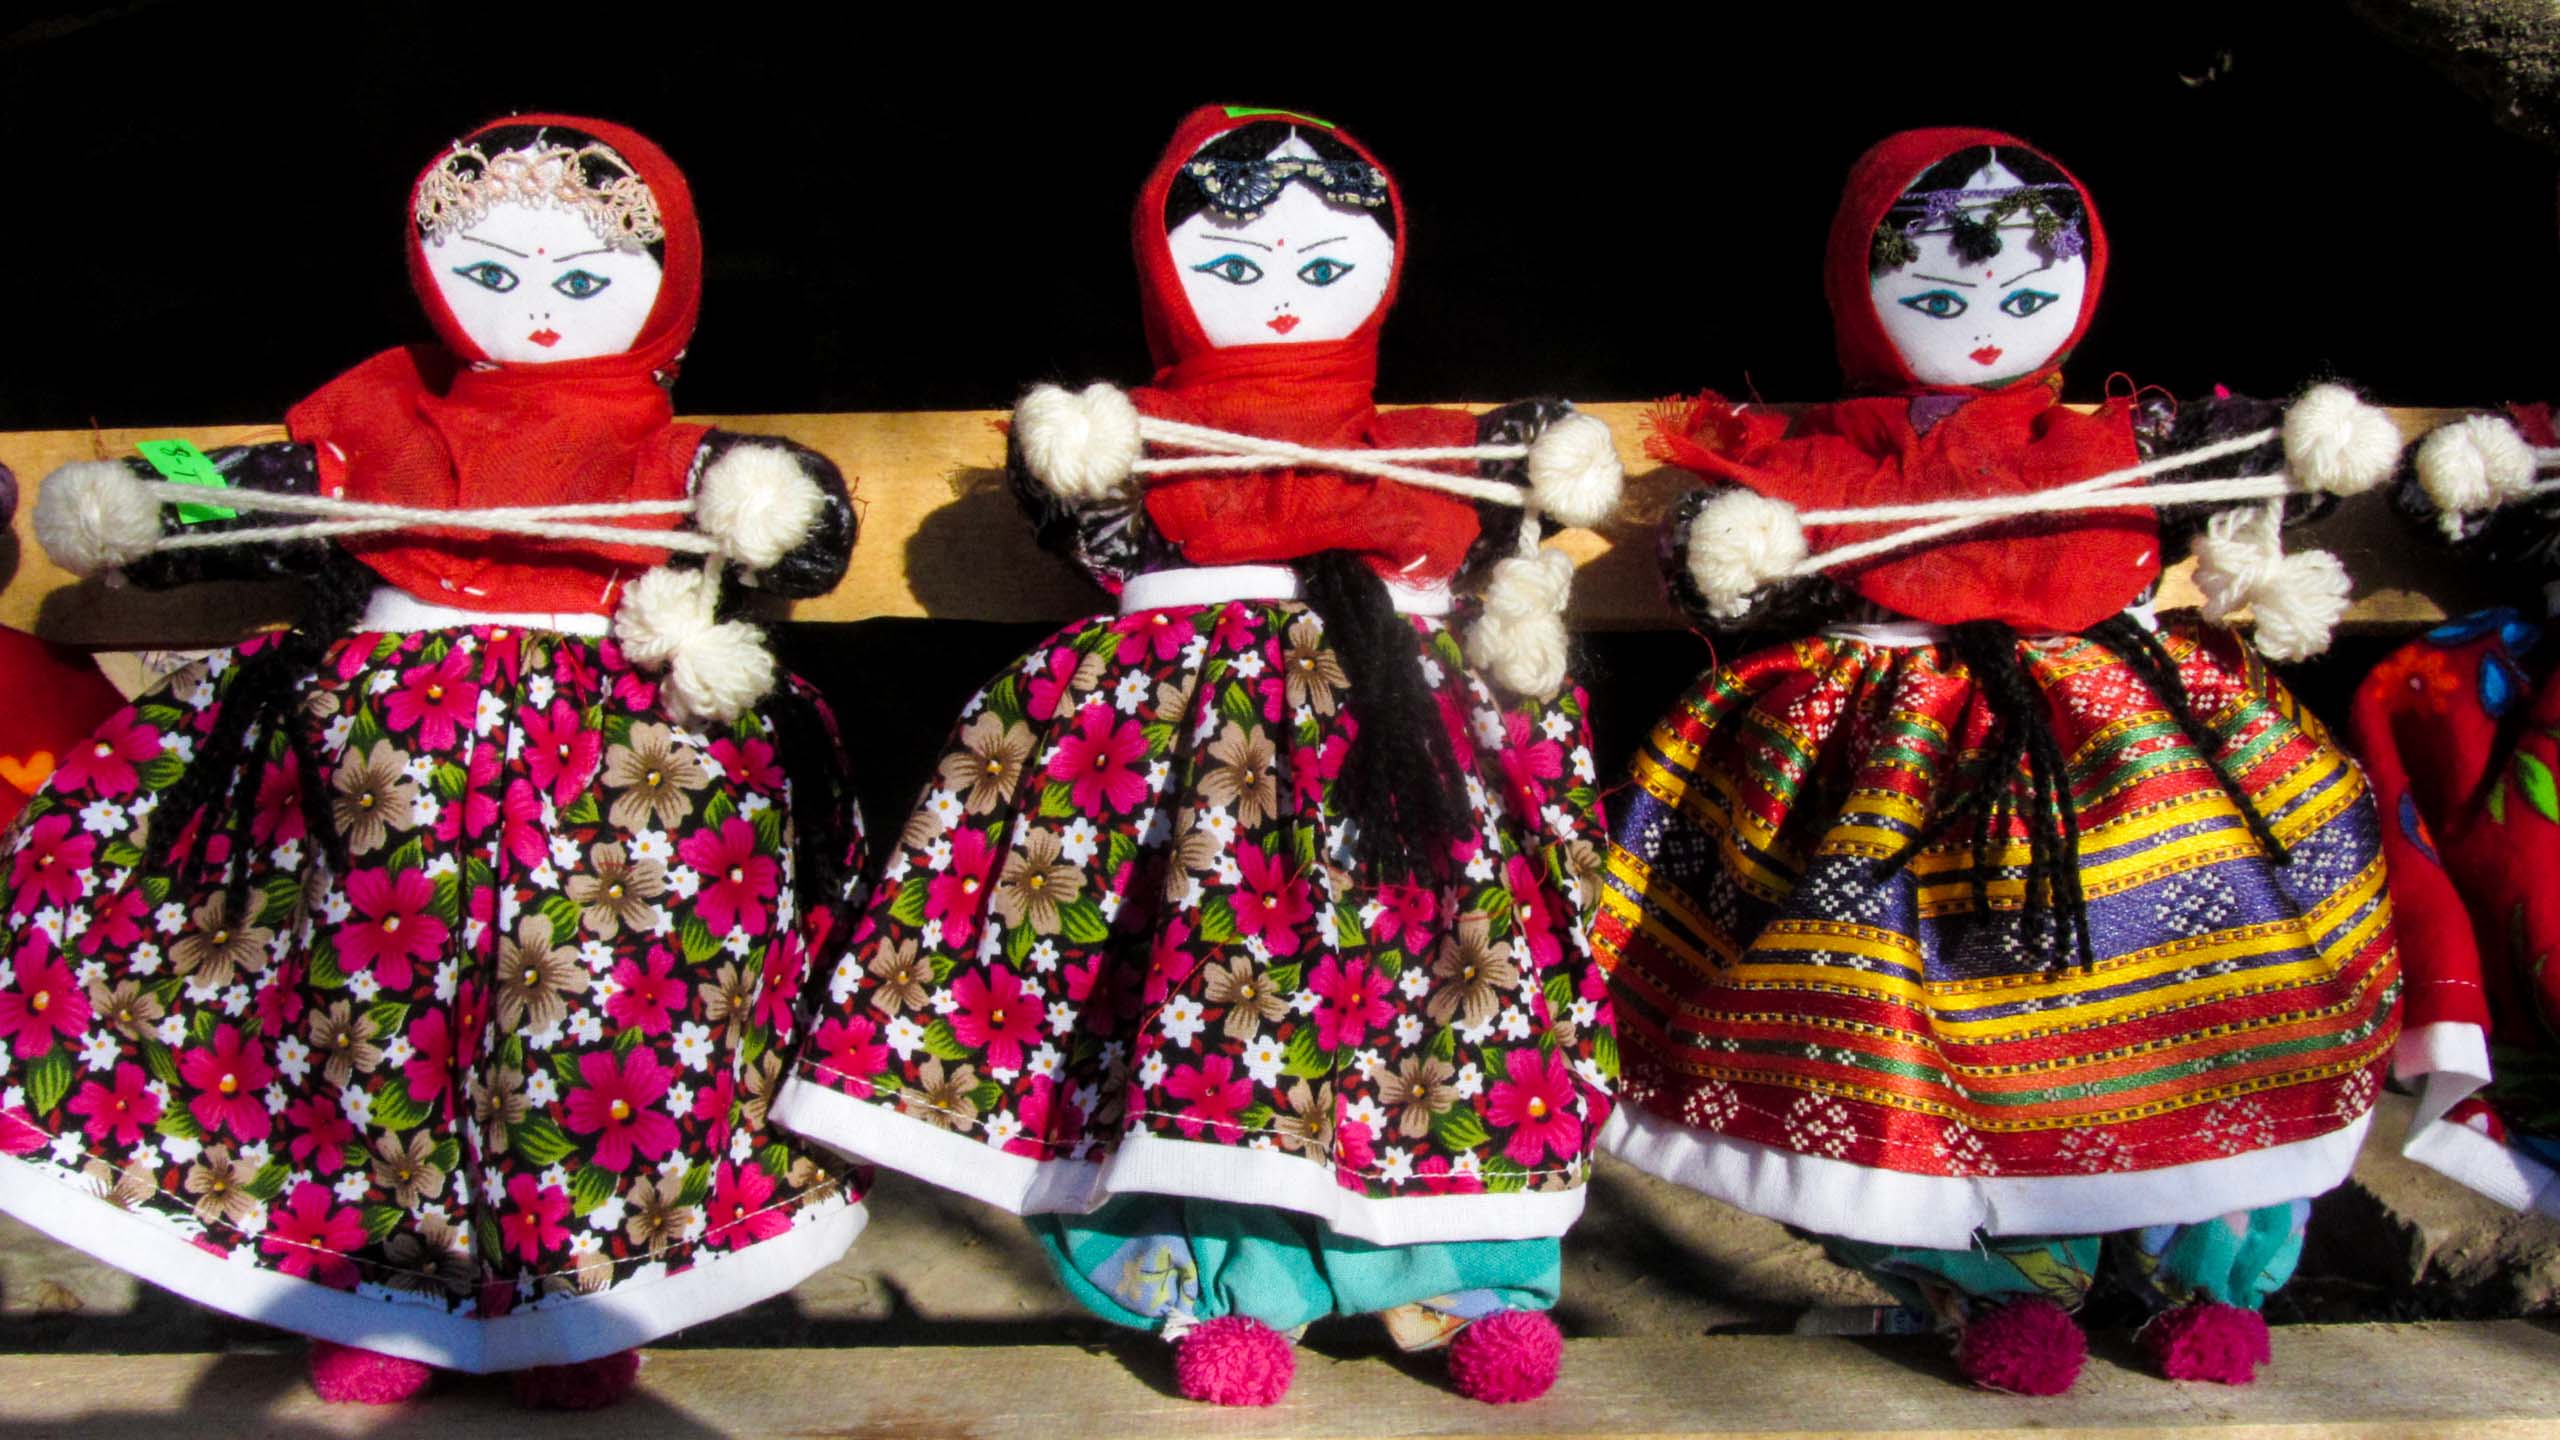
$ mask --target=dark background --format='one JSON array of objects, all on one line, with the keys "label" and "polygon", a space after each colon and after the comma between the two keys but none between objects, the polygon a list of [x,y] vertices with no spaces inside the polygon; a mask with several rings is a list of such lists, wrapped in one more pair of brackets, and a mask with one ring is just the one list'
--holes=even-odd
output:
[{"label": "dark background", "polygon": [[508,110],[552,109],[617,117],[659,140],[690,173],[707,230],[707,306],[678,403],[703,414],[1001,406],[1038,378],[1140,380],[1146,366],[1125,239],[1129,200],[1179,115],[1205,101],[1293,106],[1344,124],[1396,168],[1411,207],[1406,288],[1385,340],[1384,399],[1497,400],[1537,391],[1621,401],[1710,385],[1785,400],[1824,399],[1835,384],[1818,278],[1821,241],[1843,172],[1863,147],[1898,127],[1969,122],[2017,131],[2066,161],[2093,190],[2116,246],[2111,289],[2070,377],[2074,395],[2095,396],[2112,370],[2186,394],[2216,383],[2265,394],[2335,372],[2394,404],[2474,403],[2548,395],[2559,319],[2552,156],[2492,126],[2481,106],[2337,4],[2161,2],[2118,6],[1696,5],[1633,20],[1549,7],[1499,25],[1363,6],[1076,8],[1077,24],[1002,22],[963,6],[846,7],[854,18],[764,23],[747,7],[435,6],[396,11],[190,3],[88,7],[0,35],[0,273],[8,278],[0,429],[265,421],[363,355],[424,334],[397,251],[409,178],[453,135]]},{"label": "dark background", "polygon": [[[2560,315],[2552,154],[2493,125],[2487,108],[2336,3],[1874,8],[1799,3],[1692,6],[1638,20],[1547,8],[1498,25],[1345,6],[1187,8],[1158,17],[1088,6],[1052,25],[939,6],[767,23],[745,7],[453,6],[397,12],[156,2],[61,13],[0,36],[0,275],[8,276],[0,429],[261,422],[375,349],[426,337],[399,259],[408,181],[438,147],[484,118],[531,108],[608,115],[657,138],[690,173],[707,233],[705,319],[677,399],[695,414],[1001,407],[1035,379],[1140,381],[1146,368],[1126,239],[1130,198],[1181,113],[1206,101],[1293,106],[1345,124],[1397,170],[1408,202],[1406,286],[1386,335],[1382,398],[1401,402],[1497,400],[1538,392],[1626,401],[1709,385],[1783,401],[1824,399],[1836,385],[1819,279],[1822,239],[1844,170],[1876,138],[1910,125],[1972,123],[2017,131],[2070,164],[2093,190],[2115,245],[2110,290],[2069,377],[2074,397],[2093,398],[2114,371],[2188,395],[2215,384],[2270,395],[2334,373],[2390,404],[2477,404],[2552,397]],[[894,829],[967,692],[1035,642],[1041,627],[879,621],[781,628],[783,656],[836,699],[873,820]],[[1593,685],[1604,773],[1710,658],[1692,635],[1590,635],[1577,671]],[[2365,637],[2294,677],[2327,714],[2389,641]]]}]

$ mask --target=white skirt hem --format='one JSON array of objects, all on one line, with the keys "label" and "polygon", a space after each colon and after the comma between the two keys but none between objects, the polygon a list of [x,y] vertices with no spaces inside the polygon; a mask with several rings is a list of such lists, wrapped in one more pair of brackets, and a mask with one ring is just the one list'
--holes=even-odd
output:
[{"label": "white skirt hem", "polygon": [[1886,1170],[1702,1132],[1621,1102],[1601,1134],[1600,1146],[1638,1169],[1753,1213],[1815,1233],[1885,1245],[1947,1249],[1968,1248],[1977,1235],[2100,1234],[2204,1219],[2324,1193],[2347,1178],[2372,1118],[2370,1111],[2330,1134],[2266,1149],[2155,1170],[2073,1176],[1941,1176]]},{"label": "white skirt hem", "polygon": [[0,1157],[0,1209],[60,1241],[189,1300],[252,1321],[453,1371],[491,1373],[585,1361],[639,1346],[680,1328],[712,1320],[783,1292],[843,1256],[868,1221],[860,1202],[845,1202],[785,1234],[667,1275],[487,1318],[359,1294],[214,1255],[180,1234],[54,1178],[42,1166],[14,1157]]},{"label": "white skirt hem", "polygon": [[1020,1155],[795,1076],[786,1085],[771,1111],[777,1122],[803,1136],[1017,1214],[1089,1213],[1119,1194],[1150,1193],[1282,1208],[1318,1218],[1337,1235],[1383,1245],[1543,1239],[1562,1235],[1582,1212],[1586,1190],[1423,1195],[1379,1199],[1339,1186],[1332,1166],[1287,1153],[1139,1133],[1124,1136],[1107,1163]]}]

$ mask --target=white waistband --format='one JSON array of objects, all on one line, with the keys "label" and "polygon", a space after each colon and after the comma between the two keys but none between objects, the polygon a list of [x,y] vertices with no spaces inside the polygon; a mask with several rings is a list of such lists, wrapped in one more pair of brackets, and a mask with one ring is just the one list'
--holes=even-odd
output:
[{"label": "white waistband", "polygon": [[[1950,636],[1951,627],[1912,620],[1894,620],[1859,624],[1839,624],[1826,627],[1822,632],[1826,638],[1852,640],[1887,648],[1903,648],[1940,644]],[[2155,632],[2159,629],[2155,610],[2149,603],[2129,606],[2125,612],[2146,630]],[[2029,641],[2041,637],[2025,636]]]},{"label": "white waistband", "polygon": [[496,612],[468,610],[425,602],[398,588],[385,586],[374,590],[359,627],[367,633],[396,633],[492,626],[602,637],[611,631],[610,616],[578,612]]},{"label": "white waistband", "polygon": [[[1244,600],[1295,600],[1301,598],[1298,577],[1289,567],[1265,564],[1209,567],[1181,567],[1136,575],[1124,583],[1119,608],[1122,614],[1172,607],[1205,605]],[[1446,583],[1423,587],[1409,587],[1390,581],[1386,586],[1397,613],[1445,617],[1453,608],[1452,592]]]}]

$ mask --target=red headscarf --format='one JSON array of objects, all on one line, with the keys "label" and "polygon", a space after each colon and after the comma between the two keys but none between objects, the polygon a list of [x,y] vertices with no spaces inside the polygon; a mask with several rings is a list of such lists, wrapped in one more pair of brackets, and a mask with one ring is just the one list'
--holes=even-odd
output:
[{"label": "red headscarf", "polygon": [[[387,350],[331,381],[287,413],[293,437],[317,447],[323,491],[345,498],[451,510],[536,504],[683,499],[692,458],[707,427],[675,424],[668,386],[697,321],[701,273],[700,235],[685,177],[653,142],[621,126],[577,116],[515,115],[478,128],[466,141],[498,129],[546,125],[585,133],[615,151],[652,193],[664,230],[661,287],[633,347],[621,354],[543,364],[493,363],[472,343],[441,298],[423,237],[404,215],[411,283],[444,345]],[[667,557],[656,547],[397,532],[348,540],[345,547],[390,583],[424,600],[467,610],[611,613],[620,584]],[[652,516],[614,522],[639,530],[668,530],[676,517]]]},{"label": "red headscarf", "polygon": [[[1400,195],[1388,177],[1388,204],[1399,221],[1394,271],[1376,308],[1354,333],[1340,340],[1213,347],[1190,307],[1167,240],[1166,202],[1183,165],[1218,136],[1259,121],[1276,120],[1324,131],[1376,166],[1371,153],[1342,131],[1295,114],[1211,106],[1186,116],[1142,191],[1132,224],[1146,329],[1157,366],[1153,386],[1132,392],[1143,414],[1332,449],[1472,445],[1476,437],[1474,418],[1456,411],[1408,409],[1382,415],[1373,404],[1379,333],[1396,292],[1405,252]],[[1393,482],[1312,470],[1276,469],[1253,474],[1175,478],[1149,487],[1146,503],[1150,520],[1195,565],[1281,563],[1333,548],[1363,553],[1381,573],[1413,582],[1442,581],[1454,574],[1479,529],[1474,509],[1466,500]]]},{"label": "red headscarf", "polygon": [[[2087,280],[2076,325],[2045,368],[1997,387],[1929,385],[1914,378],[1884,331],[1870,290],[1872,237],[1897,199],[1931,167],[1975,145],[2042,154],[2012,136],[1989,130],[1942,128],[1902,132],[1874,146],[1854,165],[1827,241],[1825,281],[1840,362],[1850,388],[1877,396],[1812,407],[1784,426],[1773,414],[1736,410],[1712,396],[1657,431],[1649,448],[1660,457],[1808,509],[1994,497],[2046,490],[2139,463],[2128,405],[2115,401],[2089,416],[2059,406],[2059,364],[2086,331],[2102,290],[2108,250],[2095,206],[2078,180],[2064,173],[2082,200]],[[2082,631],[2138,600],[2160,571],[2158,526],[2150,510],[2128,509],[2020,518],[1829,573],[1855,593],[1899,614],[1940,625],[1991,618],[2037,634]],[[1808,526],[1808,545],[1817,552],[1898,529],[1900,525]]]}]

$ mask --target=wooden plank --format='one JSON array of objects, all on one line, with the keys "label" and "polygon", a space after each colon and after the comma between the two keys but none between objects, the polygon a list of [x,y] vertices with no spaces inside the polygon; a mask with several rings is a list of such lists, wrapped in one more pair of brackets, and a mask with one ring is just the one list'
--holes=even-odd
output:
[{"label": "wooden plank", "polygon": [[1528,1405],[1492,1408],[1450,1394],[1432,1357],[1335,1359],[1304,1351],[1291,1397],[1271,1410],[1216,1411],[1173,1395],[1163,1346],[1139,1339],[1114,1348],[869,1346],[821,1350],[658,1350],[648,1354],[641,1392],[604,1416],[535,1415],[514,1408],[501,1379],[440,1376],[427,1398],[392,1410],[324,1406],[307,1392],[294,1354],[13,1356],[0,1359],[0,1432],[161,1439],[179,1428],[211,1422],[224,1433],[469,1440],[540,1440],[553,1435],[826,1437],[1111,1440],[1154,1434],[1256,1437],[1590,1436],[1595,1437],[1913,1437],[2030,1433],[2047,1440],[2138,1435],[2209,1436],[2217,1440],[2429,1436],[2492,1440],[2560,1434],[2560,1334],[2532,1321],[2398,1326],[2280,1327],[2272,1369],[2248,1388],[2162,1382],[2120,1363],[2107,1339],[2071,1395],[2041,1400],[1988,1394],[1953,1381],[1944,1344],[1924,1338],[1865,1341],[1766,1336],[1629,1338],[1570,1342],[1564,1377],[1550,1397]]},{"label": "wooden plank", "polygon": [[[850,574],[833,594],[792,606],[791,618],[818,621],[911,617],[1024,622],[1059,621],[1103,608],[1102,596],[1070,567],[1034,546],[1003,481],[1001,411],[698,417],[730,429],[788,436],[827,453],[858,483],[865,528]],[[15,471],[28,498],[17,521],[17,564],[0,599],[0,622],[73,643],[110,647],[226,642],[291,614],[290,587],[205,587],[160,594],[72,583],[32,541],[32,489],[43,475],[71,460],[128,455],[136,441],[180,433],[206,447],[280,439],[282,429],[271,425],[0,433],[0,461]],[[1557,539],[1584,567],[1574,595],[1573,623],[1590,629],[1657,629],[1681,624],[1660,593],[1654,529],[1672,498],[1695,482],[1687,472],[1650,462],[1640,451],[1645,403],[1587,406],[1612,426],[1632,481],[1622,517],[1602,531],[1568,531]],[[2377,496],[2349,503],[2309,540],[2338,550],[2360,582],[2351,624],[2392,626],[2435,621],[2477,603],[2482,594],[2389,515]],[[2400,409],[2394,416],[2413,437],[2455,412]],[[2164,606],[2196,604],[2183,561],[2163,591]]]}]

